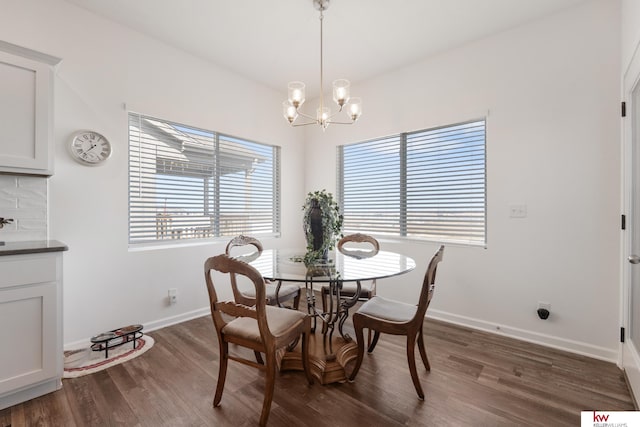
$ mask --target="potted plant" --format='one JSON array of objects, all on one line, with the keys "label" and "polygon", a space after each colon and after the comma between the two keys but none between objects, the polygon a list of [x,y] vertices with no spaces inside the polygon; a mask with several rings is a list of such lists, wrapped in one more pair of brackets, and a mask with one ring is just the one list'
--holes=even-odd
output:
[{"label": "potted plant", "polygon": [[338,238],[342,237],[343,216],[337,203],[334,199],[332,194],[322,190],[308,193],[303,208],[303,226],[307,244],[307,252],[305,256],[305,261],[311,261],[321,259],[326,259],[329,250],[333,249]]}]

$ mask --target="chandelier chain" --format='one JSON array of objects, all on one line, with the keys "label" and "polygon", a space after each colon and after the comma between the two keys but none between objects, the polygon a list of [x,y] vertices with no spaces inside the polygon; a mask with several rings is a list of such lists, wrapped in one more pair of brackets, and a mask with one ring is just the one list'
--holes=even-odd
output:
[{"label": "chandelier chain", "polygon": [[320,23],[320,108],[322,112],[324,105],[323,100],[323,96],[324,92],[323,87],[323,16],[324,4],[320,8],[320,17],[319,15]]}]

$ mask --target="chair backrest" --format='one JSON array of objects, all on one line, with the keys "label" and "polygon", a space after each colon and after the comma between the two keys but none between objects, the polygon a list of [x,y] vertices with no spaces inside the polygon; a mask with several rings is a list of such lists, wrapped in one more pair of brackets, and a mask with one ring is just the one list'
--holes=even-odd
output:
[{"label": "chair backrest", "polygon": [[[252,266],[241,261],[231,258],[228,255],[224,254],[208,258],[205,262],[204,267],[206,283],[209,295],[211,311],[218,338],[221,339],[221,331],[228,322],[221,314],[224,313],[235,318],[240,317],[249,317],[257,320],[258,325],[263,343],[273,342],[274,338],[269,330],[266,318],[266,307],[265,284],[264,280],[260,273]],[[233,301],[219,301],[216,286],[212,277],[212,270],[223,273],[227,273],[232,276],[237,275],[246,277],[252,282],[255,287],[255,292],[256,296],[255,305],[249,306]]]},{"label": "chair backrest", "polygon": [[[347,235],[340,239],[337,245],[337,249],[341,252],[347,255],[364,255],[373,256],[379,252],[379,242],[372,236],[360,233],[354,233],[356,234]],[[372,252],[365,252],[360,250],[348,248],[344,245],[350,242],[361,243],[369,243],[372,247]]]},{"label": "chair backrest", "polygon": [[227,245],[225,249],[225,255],[231,255],[232,248],[237,247],[243,246],[252,245],[256,248],[258,252],[263,252],[263,246],[259,240],[251,236],[239,235],[230,240]]},{"label": "chair backrest", "polygon": [[432,298],[435,288],[435,282],[438,265],[441,260],[442,262],[445,246],[441,245],[437,252],[433,256],[430,261],[426,272],[424,278],[419,300],[418,305],[418,309],[414,318],[414,320],[421,322],[423,321],[428,307]]},{"label": "chair backrest", "polygon": [[[225,253],[227,256],[231,256],[232,249],[238,247],[248,246],[250,245],[255,247],[258,254],[262,253],[263,247],[259,240],[251,236],[239,235],[229,241],[225,249]],[[236,302],[248,305],[253,305],[256,301],[252,298],[248,297],[241,292],[240,288],[244,288],[246,286],[251,286],[241,279],[236,277],[235,273],[231,272],[230,279],[234,296]],[[246,257],[244,257],[246,262]],[[241,283],[239,287],[239,282]]]}]

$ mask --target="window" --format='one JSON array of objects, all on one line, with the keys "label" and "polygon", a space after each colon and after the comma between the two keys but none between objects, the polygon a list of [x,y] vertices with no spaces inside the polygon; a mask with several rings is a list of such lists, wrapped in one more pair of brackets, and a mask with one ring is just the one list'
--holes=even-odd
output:
[{"label": "window", "polygon": [[129,243],[143,243],[182,239],[198,239],[245,234],[257,236],[277,235],[280,231],[279,172],[279,147],[259,143],[129,112]]},{"label": "window", "polygon": [[385,235],[437,241],[484,245],[486,241],[486,214],[485,119],[448,126],[396,135],[338,147],[338,199],[344,215],[344,232],[366,232],[377,235]]}]

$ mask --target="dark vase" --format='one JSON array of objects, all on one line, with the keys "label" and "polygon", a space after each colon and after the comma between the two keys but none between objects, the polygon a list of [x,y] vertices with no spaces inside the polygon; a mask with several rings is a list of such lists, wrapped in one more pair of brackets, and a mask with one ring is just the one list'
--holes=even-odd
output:
[{"label": "dark vase", "polygon": [[[313,237],[313,250],[316,251],[320,250],[323,246],[324,241],[323,238],[322,211],[317,200],[313,199],[311,202],[311,208],[309,216],[310,223],[311,233]],[[328,255],[328,251],[324,250],[322,255],[323,259],[326,259]]]}]

